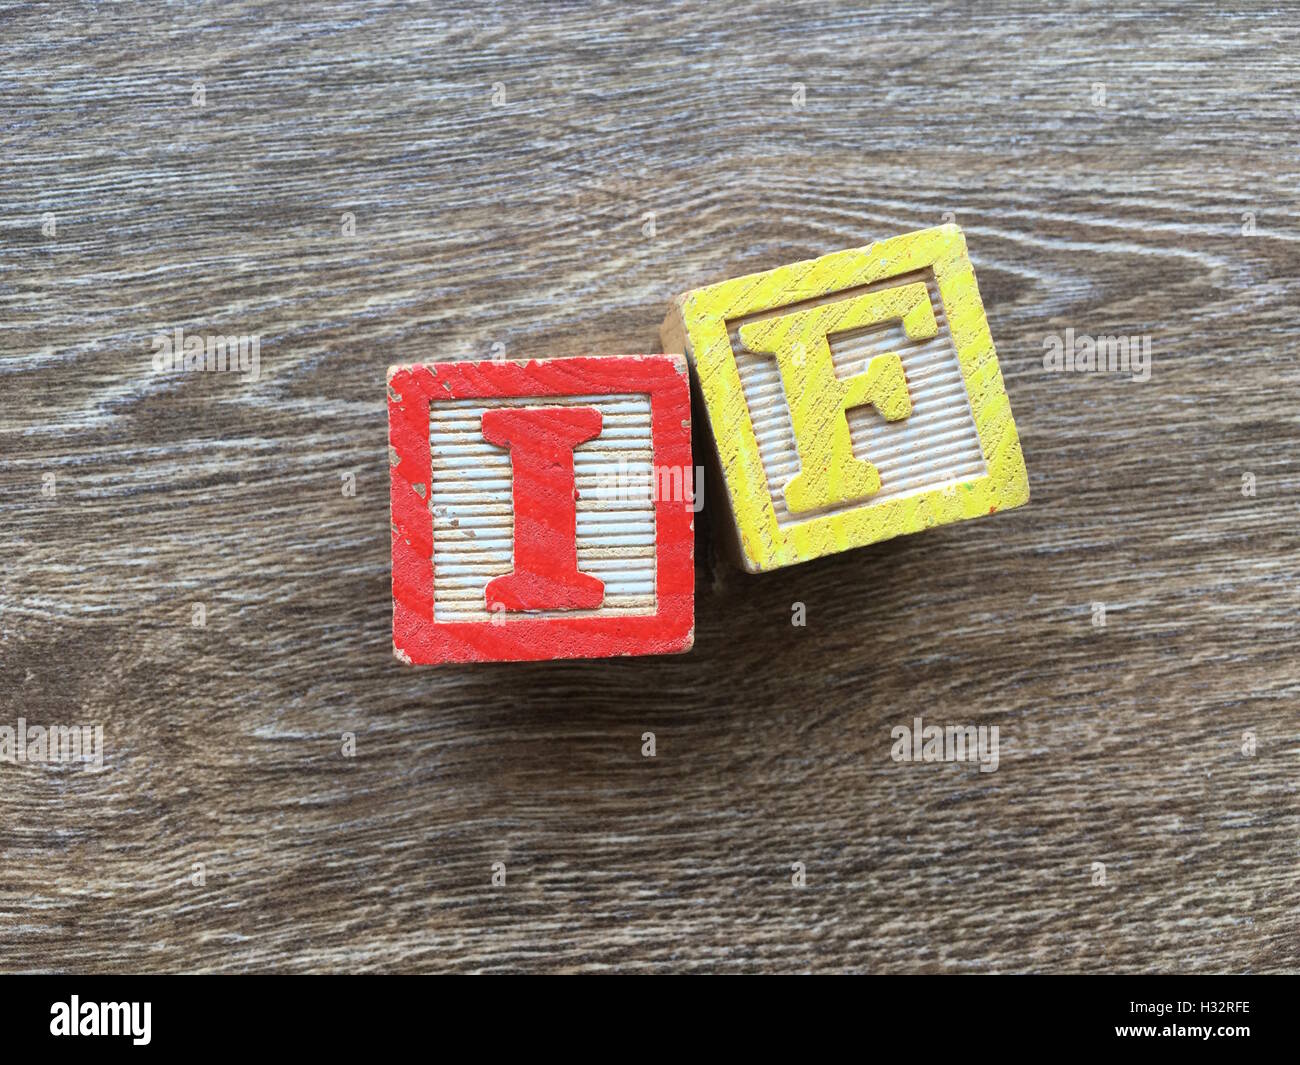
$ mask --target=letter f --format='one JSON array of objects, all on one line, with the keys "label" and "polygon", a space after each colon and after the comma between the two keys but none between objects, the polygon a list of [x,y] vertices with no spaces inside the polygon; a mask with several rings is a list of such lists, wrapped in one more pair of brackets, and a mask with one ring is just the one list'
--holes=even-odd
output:
[{"label": "letter f", "polygon": [[777,357],[802,470],[785,485],[785,501],[790,513],[798,514],[859,500],[876,493],[881,487],[879,472],[871,462],[854,458],[846,413],[856,407],[871,405],[889,422],[908,418],[913,410],[900,355],[893,352],[872,357],[863,372],[844,381],[836,376],[828,338],[831,334],[874,326],[901,318],[907,336],[913,340],[933,338],[939,332],[925,283],[911,283],[741,326],[740,338],[747,350]]}]

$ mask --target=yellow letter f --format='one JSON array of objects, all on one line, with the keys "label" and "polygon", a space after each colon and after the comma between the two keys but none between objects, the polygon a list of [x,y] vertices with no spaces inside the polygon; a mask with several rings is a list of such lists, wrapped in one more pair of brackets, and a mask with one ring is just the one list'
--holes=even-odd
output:
[{"label": "yellow letter f", "polygon": [[845,380],[836,377],[828,337],[832,335],[901,319],[907,336],[915,341],[937,336],[937,326],[926,285],[919,282],[889,288],[741,326],[739,339],[750,352],[774,355],[779,365],[802,470],[785,485],[785,502],[790,513],[803,513],[866,498],[881,489],[880,473],[872,463],[854,458],[846,412],[856,407],[873,405],[888,422],[908,418],[912,408],[900,356],[895,352],[872,357],[863,372]]}]

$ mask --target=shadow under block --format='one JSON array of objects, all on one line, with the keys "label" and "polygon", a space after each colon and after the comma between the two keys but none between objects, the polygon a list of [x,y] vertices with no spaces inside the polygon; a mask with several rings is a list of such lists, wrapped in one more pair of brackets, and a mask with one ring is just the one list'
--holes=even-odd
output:
[{"label": "shadow under block", "polygon": [[683,652],[692,646],[694,622],[694,514],[689,385],[686,361],[679,356],[647,355],[518,361],[460,362],[392,367],[388,375],[392,525],[393,635],[395,656],[409,664],[584,658]]},{"label": "shadow under block", "polygon": [[690,291],[674,300],[660,333],[666,351],[686,353],[692,363],[722,477],[742,563],[749,572],[770,570],[932,527],[1021,506],[1029,497],[1027,472],[964,237],[956,225],[944,225]]}]

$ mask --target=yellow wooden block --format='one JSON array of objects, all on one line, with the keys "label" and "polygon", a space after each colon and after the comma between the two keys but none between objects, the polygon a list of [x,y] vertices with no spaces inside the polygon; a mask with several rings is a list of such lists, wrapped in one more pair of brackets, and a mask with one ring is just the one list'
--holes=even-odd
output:
[{"label": "yellow wooden block", "polygon": [[686,353],[694,366],[730,505],[742,562],[751,572],[773,569],[912,532],[1023,505],[1029,496],[1026,468],[963,234],[955,225],[944,225],[691,291],[675,299],[661,331],[665,352]]}]

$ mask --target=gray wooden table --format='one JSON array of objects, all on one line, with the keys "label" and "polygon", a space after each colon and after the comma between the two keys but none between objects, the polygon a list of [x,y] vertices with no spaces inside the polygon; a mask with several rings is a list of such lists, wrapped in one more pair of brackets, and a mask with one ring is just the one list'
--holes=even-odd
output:
[{"label": "gray wooden table", "polygon": [[[1295,971],[1300,947],[1298,392],[1300,15],[1262,4],[1228,16],[1206,3],[1136,9],[813,4],[497,5],[461,12],[369,0],[365,3],[6,5],[0,17],[0,724],[102,725],[104,769],[0,761],[0,970],[443,970]],[[668,298],[687,288],[944,221],[964,226],[1029,465],[1029,507],[755,578],[722,568],[699,539],[696,648],[683,657],[434,671],[402,668],[391,658],[385,367],[406,360],[653,351]],[[894,763],[890,729],[915,718],[1000,728],[1000,768]],[[154,337],[174,331],[259,337],[259,376],[154,372]],[[1045,372],[1044,346],[1064,333],[1150,337],[1150,376]]]}]

